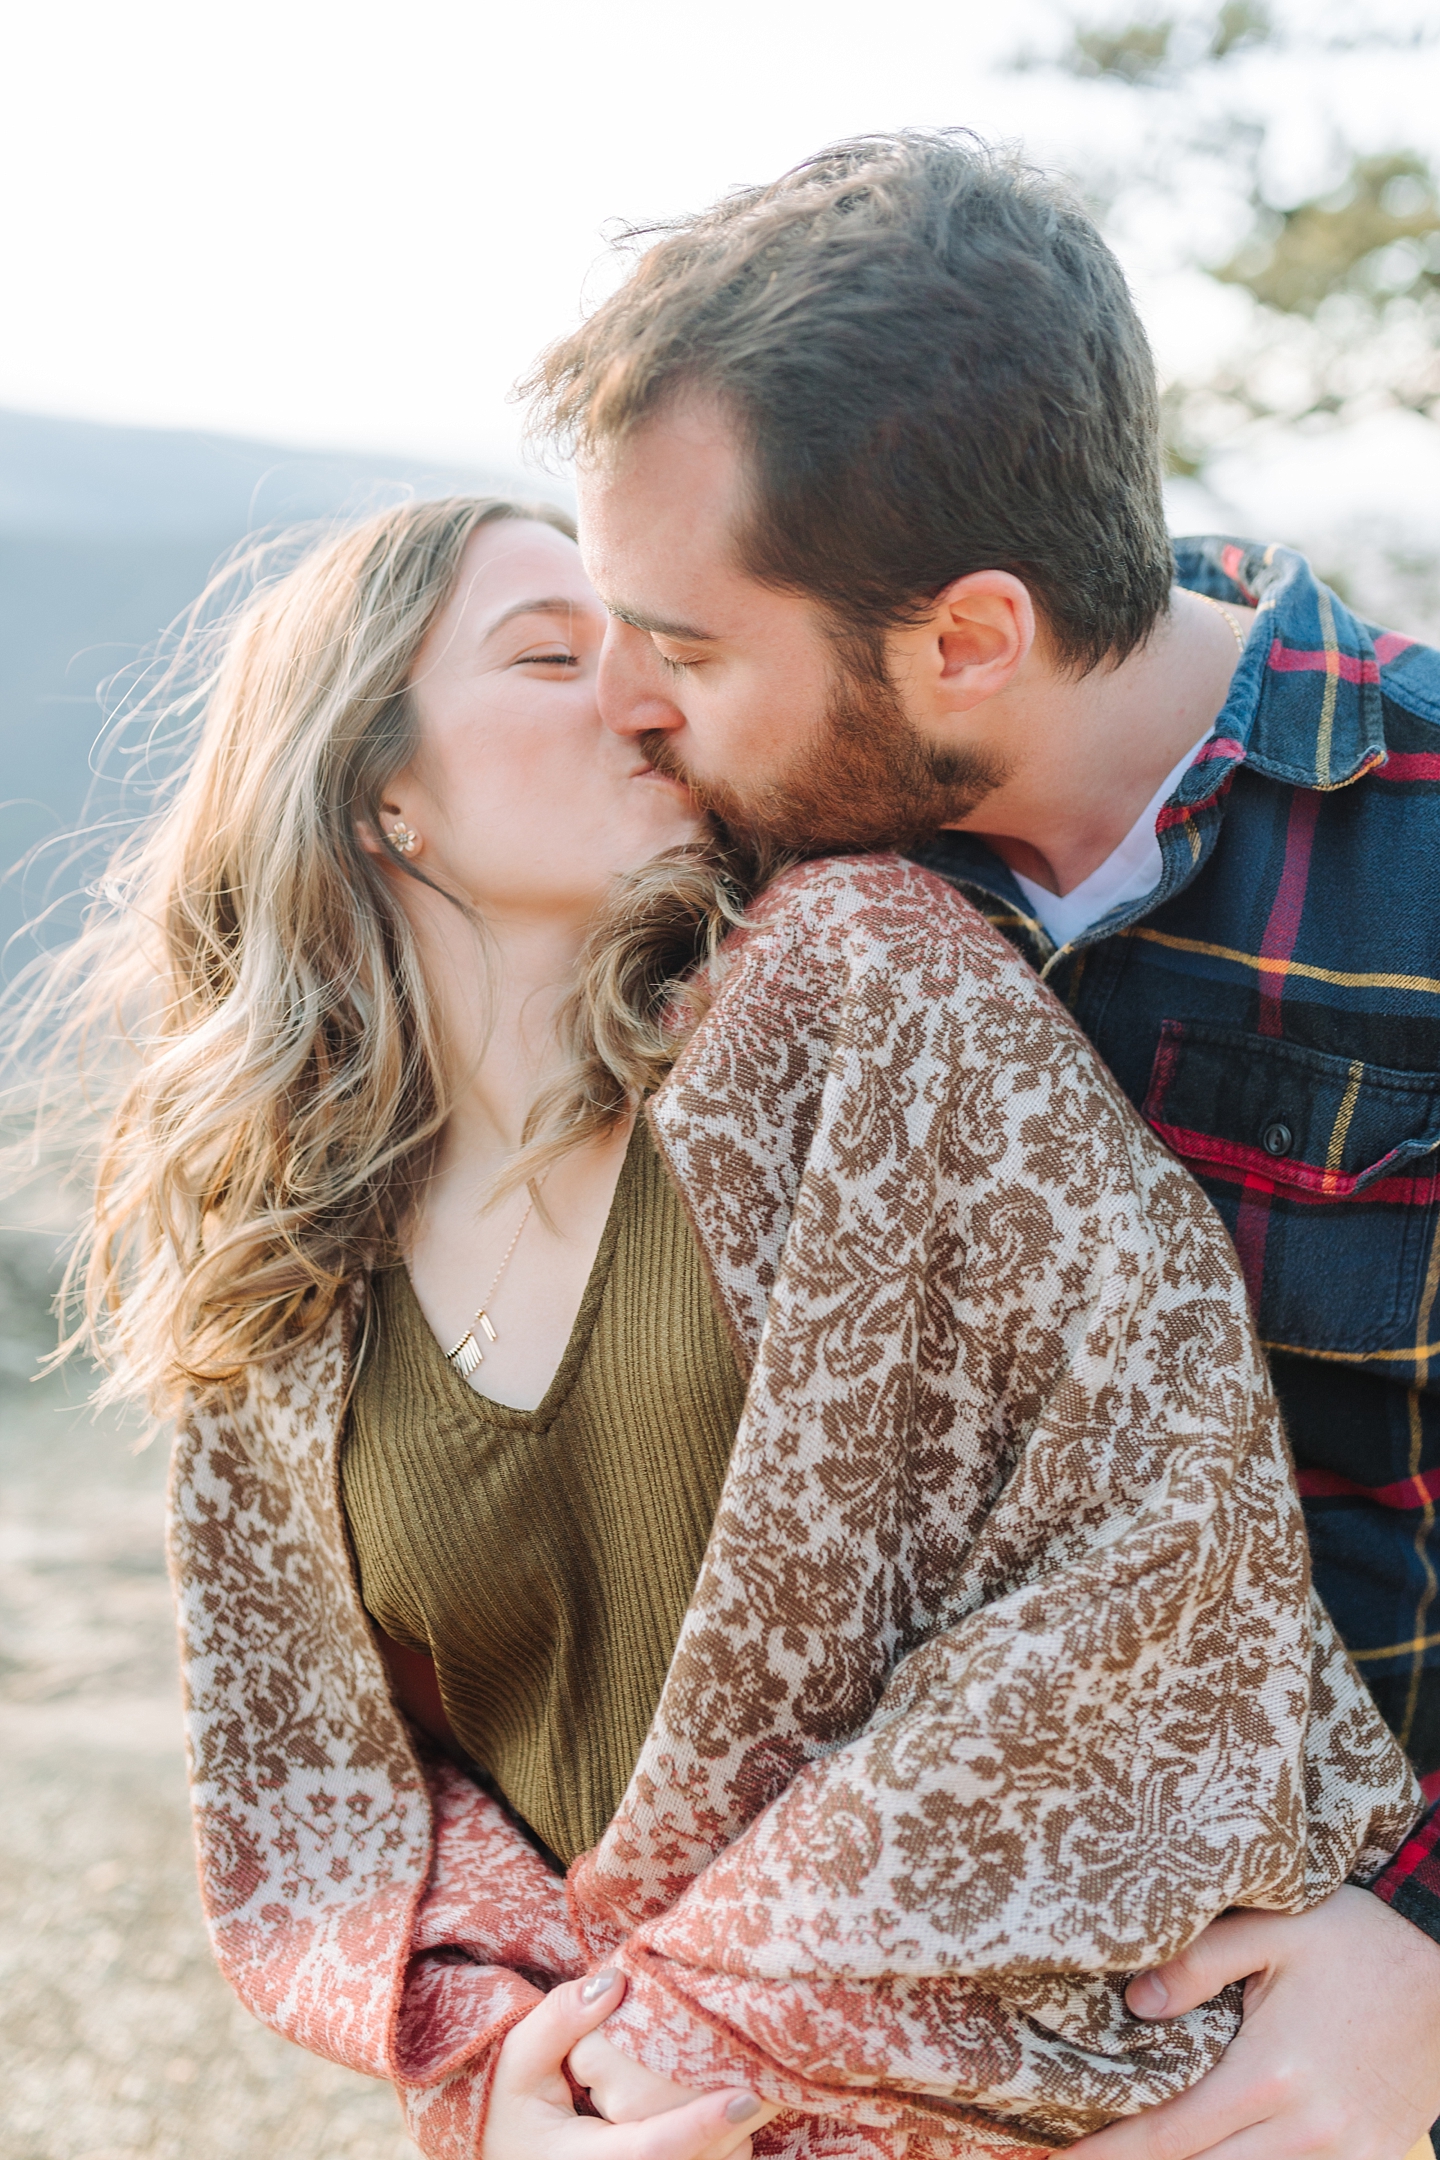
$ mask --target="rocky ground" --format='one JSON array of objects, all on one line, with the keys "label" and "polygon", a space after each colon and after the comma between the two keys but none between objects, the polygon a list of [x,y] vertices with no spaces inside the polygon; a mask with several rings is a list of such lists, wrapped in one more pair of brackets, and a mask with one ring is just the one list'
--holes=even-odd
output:
[{"label": "rocky ground", "polygon": [[40,1232],[0,1229],[0,2153],[4,2160],[415,2160],[390,2089],[309,2056],[252,2022],[229,1995],[209,1959],[197,1898],[185,1792],[173,1635],[162,1552],[163,1447],[140,1452],[113,1416],[96,1423],[82,1404],[83,1376],[30,1383],[37,1352],[49,1341],[43,1282],[51,1244]]}]

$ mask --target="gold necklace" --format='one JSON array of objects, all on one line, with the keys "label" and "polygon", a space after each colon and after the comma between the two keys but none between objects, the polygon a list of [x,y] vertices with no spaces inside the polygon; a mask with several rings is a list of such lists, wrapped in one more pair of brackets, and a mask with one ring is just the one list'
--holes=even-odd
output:
[{"label": "gold necklace", "polygon": [[485,1360],[477,1338],[476,1329],[481,1329],[492,1344],[498,1340],[498,1334],[486,1309],[503,1277],[533,1210],[535,1198],[533,1191],[499,1267],[467,1331],[454,1347],[445,1353],[446,1360],[464,1378],[468,1378]]},{"label": "gold necklace", "polygon": [[1193,596],[1200,599],[1219,613],[1235,637],[1239,650],[1243,654],[1246,648],[1247,639],[1233,616],[1229,614],[1225,606],[1208,595],[1200,592],[1194,592]]}]

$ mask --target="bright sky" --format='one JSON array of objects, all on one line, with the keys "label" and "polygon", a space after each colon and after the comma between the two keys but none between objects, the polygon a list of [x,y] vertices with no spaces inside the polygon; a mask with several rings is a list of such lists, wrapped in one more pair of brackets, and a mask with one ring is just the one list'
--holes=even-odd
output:
[{"label": "bright sky", "polygon": [[231,429],[296,441],[508,458],[518,425],[505,393],[541,345],[573,320],[608,219],[646,219],[697,207],[733,183],[769,178],[837,135],[899,124],[962,122],[1013,134],[1044,118],[1050,88],[990,78],[987,63],[1024,29],[1027,10],[939,0],[550,0],[542,7],[457,0],[247,0],[232,7],[188,0],[65,0],[11,11],[4,43],[0,167],[7,210],[0,254],[7,331],[0,345],[0,404],[104,419]]},{"label": "bright sky", "polygon": [[[0,404],[109,420],[234,430],[298,443],[381,448],[509,464],[519,428],[506,392],[540,346],[574,319],[585,280],[604,279],[604,225],[697,207],[733,183],[769,178],[837,135],[903,124],[969,124],[1053,160],[1133,125],[1134,100],[994,64],[1056,21],[1056,0],[682,0],[549,0],[543,8],[449,0],[247,0],[240,6],[190,0],[59,0],[11,10],[0,53],[0,186],[8,209],[0,239]],[[1413,105],[1433,136],[1437,82],[1394,56],[1347,71],[1345,95],[1387,135]],[[1196,335],[1192,285],[1163,277],[1164,238],[1136,229],[1127,247],[1165,357]],[[1274,65],[1274,99],[1295,116],[1281,147],[1301,173],[1325,147],[1325,111],[1291,61]]]},{"label": "bright sky", "polygon": [[769,177],[839,133],[912,121],[993,120],[984,71],[995,11],[947,1],[725,0],[724,6],[660,0],[550,0],[540,8],[459,0],[247,0],[235,7],[181,0],[64,0],[11,13],[0,146],[7,212],[0,264],[8,325],[0,358],[0,404],[114,420],[217,427],[304,442],[413,449],[427,455],[509,456],[517,425],[505,393],[538,348],[573,319],[608,218],[646,218],[695,207],[734,182]]}]

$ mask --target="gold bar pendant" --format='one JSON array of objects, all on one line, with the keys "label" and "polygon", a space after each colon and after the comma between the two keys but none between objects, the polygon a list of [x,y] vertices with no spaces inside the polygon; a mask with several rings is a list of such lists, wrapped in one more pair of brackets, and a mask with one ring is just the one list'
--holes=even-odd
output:
[{"label": "gold bar pendant", "polygon": [[462,1378],[468,1378],[483,1362],[483,1354],[472,1330],[468,1332],[453,1349],[445,1353],[447,1360]]},{"label": "gold bar pendant", "polygon": [[483,1329],[489,1341],[493,1343],[498,1340],[498,1335],[487,1313],[482,1309],[477,1315],[477,1325]]}]

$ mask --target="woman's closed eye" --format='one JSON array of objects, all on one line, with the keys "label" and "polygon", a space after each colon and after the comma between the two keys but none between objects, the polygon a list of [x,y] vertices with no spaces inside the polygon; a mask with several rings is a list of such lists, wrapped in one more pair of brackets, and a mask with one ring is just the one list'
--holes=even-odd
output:
[{"label": "woman's closed eye", "polygon": [[556,648],[536,653],[529,653],[518,656],[514,664],[518,666],[573,668],[580,666],[579,656],[567,649]]}]

